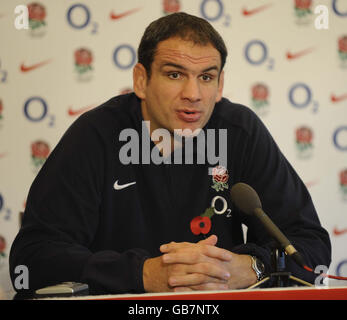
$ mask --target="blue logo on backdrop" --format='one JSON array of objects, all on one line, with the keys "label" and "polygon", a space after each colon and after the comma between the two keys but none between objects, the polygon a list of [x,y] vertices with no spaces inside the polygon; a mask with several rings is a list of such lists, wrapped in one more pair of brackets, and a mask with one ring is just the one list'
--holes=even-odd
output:
[{"label": "blue logo on backdrop", "polygon": [[343,1],[339,0],[341,1],[335,0],[332,1],[332,6],[333,10],[335,13],[337,15],[341,17],[347,17],[347,11],[345,12],[343,12],[339,11],[337,4],[337,3],[341,3]]},{"label": "blue logo on backdrop", "polygon": [[[50,127],[54,125],[55,117],[54,115],[48,115],[48,107],[46,102],[43,98],[36,96],[28,99],[24,104],[24,114],[26,118],[30,121],[35,122],[39,122],[46,118],[49,118],[49,125]],[[37,115],[33,115],[33,113],[31,107],[34,101],[36,108],[40,108],[40,109]]]},{"label": "blue logo on backdrop", "polygon": [[[85,28],[89,25],[90,25],[91,23],[92,27],[91,33],[93,34],[97,33],[98,25],[99,24],[95,22],[91,22],[91,13],[87,6],[79,3],[80,4],[75,4],[70,7],[67,12],[67,20],[70,26],[75,29],[81,30]],[[82,21],[76,22],[75,18],[74,17],[74,12],[76,12],[80,15],[84,17],[80,19]]]},{"label": "blue logo on backdrop", "polygon": [[220,20],[220,19],[224,17],[225,18],[223,24],[223,25],[227,27],[230,26],[230,22],[231,18],[229,14],[224,14],[224,6],[222,1],[220,0],[203,0],[201,3],[200,7],[200,11],[203,18],[211,22],[216,22]]},{"label": "blue logo on backdrop", "polygon": [[[347,138],[347,126],[339,126],[334,132],[333,136],[333,140],[334,144],[338,150],[343,151],[347,151],[347,143],[344,145],[341,144],[339,140],[340,135],[344,133]],[[346,141],[347,141],[347,139],[343,139]]]},{"label": "blue logo on backdrop", "polygon": [[[267,65],[267,69],[272,70],[274,69],[274,64],[275,62],[273,58],[269,57],[268,53],[268,49],[266,45],[263,41],[259,40],[250,40],[245,47],[244,54],[247,61],[251,64],[255,66],[263,65],[266,61]],[[254,50],[260,50],[260,54],[258,57],[254,57],[254,53],[252,55],[252,51],[254,52]]]},{"label": "blue logo on backdrop", "polygon": [[[113,59],[116,66],[121,69],[124,70],[131,68],[135,63],[136,61],[136,52],[134,48],[130,45],[126,44],[124,44],[117,47],[116,48],[113,55]],[[119,54],[122,52],[127,52],[127,53],[130,57],[129,62],[127,63],[121,63],[119,59]]]},{"label": "blue logo on backdrop", "polygon": [[345,276],[345,274],[342,274],[341,270],[344,265],[345,265],[345,266],[347,270],[347,260],[344,260],[340,262],[337,266],[336,271],[336,275],[339,276]]},{"label": "blue logo on backdrop", "polygon": [[[290,102],[292,106],[296,108],[301,109],[305,108],[311,105],[313,106],[313,112],[317,112],[318,110],[319,105],[317,101],[313,101],[312,96],[313,96],[312,91],[308,85],[304,83],[295,83],[290,89],[288,95],[289,102]],[[298,92],[303,94],[300,100],[300,102],[297,96]]]}]

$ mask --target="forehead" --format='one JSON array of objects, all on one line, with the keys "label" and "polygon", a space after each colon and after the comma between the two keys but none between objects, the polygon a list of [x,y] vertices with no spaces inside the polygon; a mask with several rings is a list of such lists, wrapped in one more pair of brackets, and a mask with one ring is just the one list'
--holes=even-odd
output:
[{"label": "forehead", "polygon": [[221,64],[221,60],[220,53],[209,43],[205,45],[196,44],[191,41],[184,40],[180,38],[171,38],[161,42],[158,44],[154,58],[154,62],[161,65],[167,63],[174,63],[186,66],[188,65],[206,67],[206,66],[215,65],[220,68]]}]

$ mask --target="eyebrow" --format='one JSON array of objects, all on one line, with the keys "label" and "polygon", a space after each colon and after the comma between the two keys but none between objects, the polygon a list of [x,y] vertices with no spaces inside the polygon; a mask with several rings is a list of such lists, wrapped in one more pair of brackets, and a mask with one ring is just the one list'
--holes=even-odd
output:
[{"label": "eyebrow", "polygon": [[[169,66],[180,69],[184,70],[188,70],[187,68],[181,65],[169,62],[164,64],[163,64],[161,68],[161,69],[167,66]],[[214,65],[214,66],[209,67],[201,71],[204,72],[208,72],[214,70],[216,70],[218,73],[219,69],[218,66]]]}]

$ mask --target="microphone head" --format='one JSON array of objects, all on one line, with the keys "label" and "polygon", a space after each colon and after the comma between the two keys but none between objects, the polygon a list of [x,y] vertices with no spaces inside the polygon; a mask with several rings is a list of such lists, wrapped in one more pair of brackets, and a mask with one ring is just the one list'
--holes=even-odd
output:
[{"label": "microphone head", "polygon": [[247,214],[251,215],[253,214],[255,209],[260,208],[262,208],[261,202],[257,193],[252,187],[244,183],[239,183],[235,184],[231,189],[231,198],[235,205],[243,212]]}]

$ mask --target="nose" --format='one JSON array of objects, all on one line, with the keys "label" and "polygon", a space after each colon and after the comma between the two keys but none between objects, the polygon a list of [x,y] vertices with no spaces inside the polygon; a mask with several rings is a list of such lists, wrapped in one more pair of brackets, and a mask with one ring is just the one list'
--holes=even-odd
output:
[{"label": "nose", "polygon": [[188,78],[183,85],[182,94],[182,98],[185,99],[189,100],[191,102],[195,102],[200,101],[201,97],[201,88],[199,82],[199,80],[195,78]]}]

